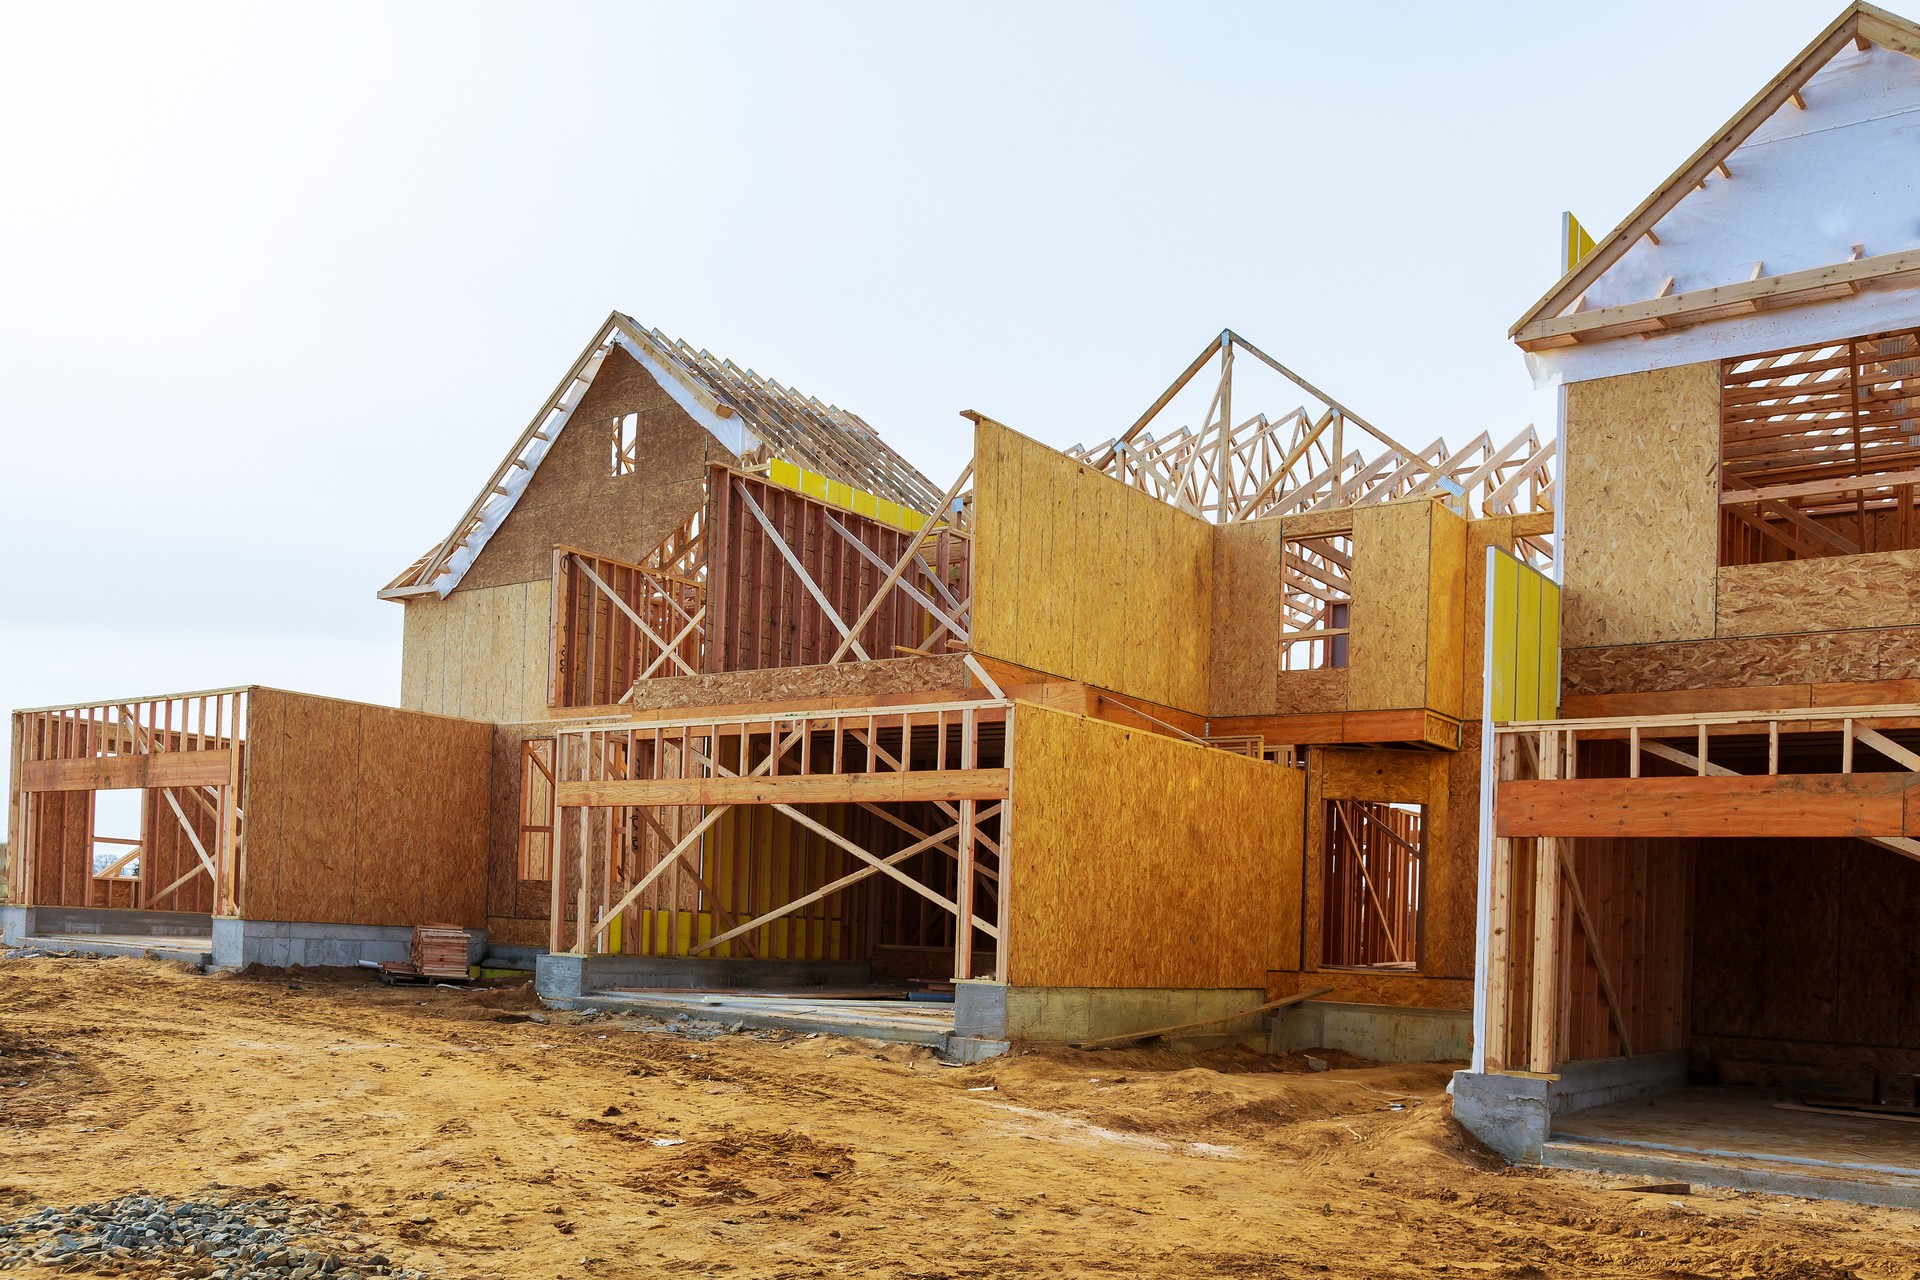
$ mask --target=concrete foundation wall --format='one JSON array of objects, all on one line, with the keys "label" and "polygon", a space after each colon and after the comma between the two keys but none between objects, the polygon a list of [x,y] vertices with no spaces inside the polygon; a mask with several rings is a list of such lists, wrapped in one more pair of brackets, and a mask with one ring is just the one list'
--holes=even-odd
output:
[{"label": "concrete foundation wall", "polygon": [[[1045,1043],[1067,1043],[1191,1022],[1233,1013],[1262,1003],[1267,998],[1264,989],[1025,987],[982,981],[956,983],[955,1034],[961,1036]],[[1195,1038],[1221,1040],[1261,1034],[1264,1015],[1255,1016],[1196,1029]]]},{"label": "concrete foundation wall", "polygon": [[535,992],[545,1000],[566,1001],[611,988],[782,988],[816,986],[858,986],[871,980],[871,966],[858,962],[814,961],[781,961],[602,955],[587,956],[563,954],[539,954],[535,967]]},{"label": "concrete foundation wall", "polygon": [[1471,1055],[1472,1017],[1470,1012],[1331,1002],[1312,1002],[1275,1012],[1269,1050],[1275,1053],[1319,1048],[1339,1050],[1384,1062],[1439,1062],[1467,1060]]},{"label": "concrete foundation wall", "polygon": [[[413,929],[403,926],[350,925],[329,923],[260,921],[219,918],[212,921],[212,954],[215,967],[238,968],[253,964],[269,967],[349,967],[364,960],[405,962],[409,956]],[[487,948],[485,931],[469,931],[469,965],[477,964]]]},{"label": "concrete foundation wall", "polygon": [[82,908],[54,906],[9,906],[0,909],[0,931],[8,945],[18,945],[29,936],[56,934],[151,934],[157,937],[207,936],[213,917],[204,913]]},{"label": "concrete foundation wall", "polygon": [[1688,1059],[1682,1052],[1571,1063],[1552,1075],[1455,1072],[1451,1087],[1454,1117],[1484,1143],[1513,1161],[1538,1164],[1555,1115],[1661,1094],[1684,1086]]}]

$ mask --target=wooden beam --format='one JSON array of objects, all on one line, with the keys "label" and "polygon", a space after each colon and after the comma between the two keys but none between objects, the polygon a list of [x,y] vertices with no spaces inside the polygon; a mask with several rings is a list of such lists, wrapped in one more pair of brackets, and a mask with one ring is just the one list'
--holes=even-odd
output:
[{"label": "wooden beam", "polygon": [[1817,775],[1731,776],[1711,774],[1693,777],[1521,780],[1502,782],[1496,799],[1495,834],[1499,836],[1604,836],[1632,838],[1817,836],[1904,837],[1904,797],[1920,780],[1910,775],[1881,773]]},{"label": "wooden beam", "polygon": [[[750,513],[817,606],[841,636],[841,648],[836,650],[834,661],[849,645],[859,660],[866,661],[871,658],[857,640],[857,627],[849,628],[792,549],[771,522],[744,484],[736,479],[733,485]],[[876,602],[884,596],[884,591],[876,595]],[[896,579],[896,575],[888,578],[889,585]]]},{"label": "wooden beam", "polygon": [[562,807],[660,806],[732,804],[806,804],[1003,799],[1007,794],[1010,772],[1004,768],[790,776],[665,779],[616,779],[564,782],[556,789]]},{"label": "wooden beam", "polygon": [[1599,932],[1591,918],[1580,882],[1564,842],[1556,839],[1551,841],[1561,861],[1561,875],[1568,889],[1615,1029],[1620,1038],[1624,1055],[1633,1056],[1632,1040],[1614,984],[1611,971],[1601,947]]},{"label": "wooden beam", "polygon": [[1856,34],[1861,19],[1856,8],[1850,6],[1729,120],[1613,230],[1600,238],[1593,253],[1572,269],[1516,322],[1509,334],[1517,340],[1564,308],[1571,300],[1583,294],[1650,229],[1701,182],[1772,114],[1800,93],[1802,86]]},{"label": "wooden beam", "polygon": [[935,531],[937,523],[951,519],[952,505],[974,471],[974,463],[970,459],[943,497],[940,511],[928,513],[928,521],[910,542],[906,551],[879,587],[828,660],[828,665],[840,661],[850,645],[858,650],[854,639],[878,611],[895,584],[917,557],[920,548]]},{"label": "wooden beam", "polygon": [[218,877],[213,861],[171,789],[162,788],[161,794],[171,808],[210,878],[218,885]]},{"label": "wooden beam", "polygon": [[1522,349],[1535,350],[1644,333],[1656,333],[1727,316],[1749,314],[1832,298],[1863,288],[1902,288],[1920,285],[1920,250],[1906,250],[1832,265],[1711,287],[1644,301],[1534,321],[1514,335]]},{"label": "wooden beam", "polygon": [[[854,884],[881,873],[881,868],[870,865],[864,866],[800,897],[756,917],[691,949],[688,955],[696,955],[747,934],[770,922],[824,899]],[[880,860],[889,866],[895,866],[953,836],[958,828],[950,828],[921,840]]]},{"label": "wooden beam", "polygon": [[574,554],[573,559],[584,575],[650,639],[665,653],[672,657],[685,674],[694,675],[699,674],[675,652],[669,642],[658,634],[632,607],[605,583],[582,556]]},{"label": "wooden beam", "polygon": [[234,755],[230,748],[199,751],[173,751],[144,755],[128,755],[72,760],[24,761],[21,773],[21,789],[28,792],[45,791],[104,790],[165,787],[221,786],[227,783]]}]

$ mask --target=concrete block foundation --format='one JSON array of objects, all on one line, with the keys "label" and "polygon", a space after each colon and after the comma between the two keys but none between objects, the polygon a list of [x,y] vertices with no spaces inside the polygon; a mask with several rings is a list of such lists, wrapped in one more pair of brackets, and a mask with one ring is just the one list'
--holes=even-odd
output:
[{"label": "concrete block foundation", "polygon": [[[218,968],[242,968],[253,963],[267,967],[352,967],[362,962],[406,961],[409,957],[413,928],[406,926],[379,926],[313,922],[259,921],[218,917],[212,921],[212,963]],[[478,964],[487,949],[484,930],[469,930],[468,964]]]},{"label": "concrete block foundation", "polygon": [[[1217,989],[1026,987],[976,980],[956,983],[955,1035],[986,1040],[1068,1043],[1186,1023],[1228,1014],[1260,1004],[1267,998],[1264,989]],[[1257,1015],[1196,1029],[1190,1041],[1197,1043],[1222,1043],[1261,1034],[1265,1015]]]},{"label": "concrete block foundation", "polygon": [[1571,1063],[1551,1075],[1455,1072],[1451,1087],[1454,1117],[1485,1144],[1514,1162],[1539,1163],[1556,1115],[1658,1095],[1684,1086],[1688,1060],[1682,1052]]},{"label": "concrete block foundation", "polygon": [[1467,1060],[1471,1057],[1472,1017],[1470,1012],[1316,1001],[1276,1011],[1268,1048],[1274,1053],[1316,1049],[1334,1049],[1385,1062],[1439,1062]]}]

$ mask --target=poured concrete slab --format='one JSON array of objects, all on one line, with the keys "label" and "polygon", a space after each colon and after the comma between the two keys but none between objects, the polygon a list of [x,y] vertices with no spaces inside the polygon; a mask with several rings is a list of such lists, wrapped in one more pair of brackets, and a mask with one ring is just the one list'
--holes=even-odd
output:
[{"label": "poured concrete slab", "polygon": [[1615,1104],[1556,1116],[1540,1157],[1542,1164],[1654,1179],[1677,1180],[1760,1192],[1920,1209],[1920,1125],[1893,1120],[1782,1109],[1773,1105],[1784,1096],[1771,1090],[1687,1088],[1650,1099]]},{"label": "poured concrete slab", "polygon": [[23,938],[18,945],[47,951],[112,956],[148,957],[179,961],[203,967],[212,963],[212,935],[156,934],[113,934],[92,932],[75,934],[35,934]]},{"label": "poured concrete slab", "polygon": [[562,1002],[567,1006],[670,1020],[683,1016],[699,1020],[751,1027],[848,1036],[925,1046],[950,1057],[971,1061],[1005,1052],[1007,1043],[954,1034],[954,1006],[938,1002],[920,1003],[896,998],[853,998],[821,999],[800,994],[697,992],[648,989],[644,990],[599,990]]}]

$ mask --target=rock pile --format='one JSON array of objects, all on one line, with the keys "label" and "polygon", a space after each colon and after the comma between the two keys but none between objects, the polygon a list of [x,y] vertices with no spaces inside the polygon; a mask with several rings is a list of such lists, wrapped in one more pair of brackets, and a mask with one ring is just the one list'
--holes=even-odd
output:
[{"label": "rock pile", "polygon": [[425,1273],[392,1264],[388,1258],[333,1230],[318,1209],[265,1198],[218,1203],[175,1200],[160,1196],[128,1195],[112,1200],[61,1208],[46,1208],[0,1224],[0,1268],[29,1265],[100,1274],[211,1280],[361,1280],[366,1277],[426,1280]]}]

